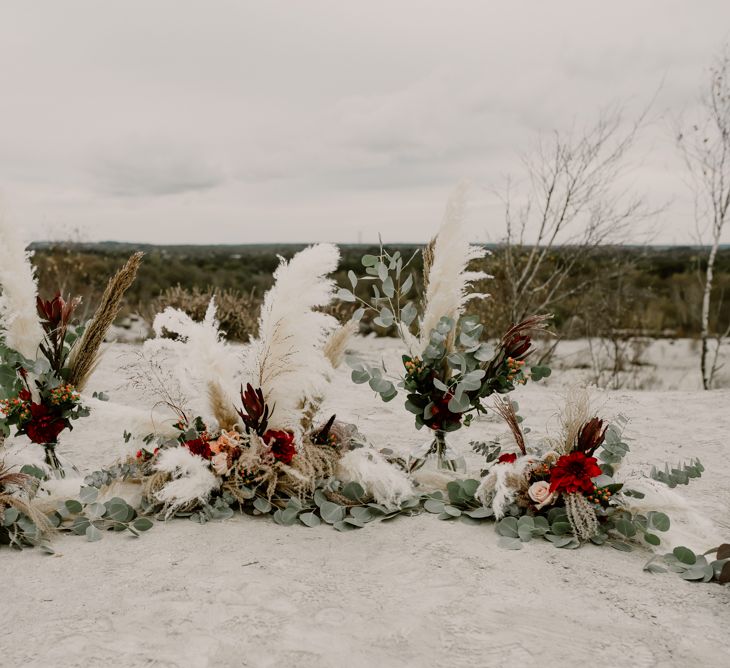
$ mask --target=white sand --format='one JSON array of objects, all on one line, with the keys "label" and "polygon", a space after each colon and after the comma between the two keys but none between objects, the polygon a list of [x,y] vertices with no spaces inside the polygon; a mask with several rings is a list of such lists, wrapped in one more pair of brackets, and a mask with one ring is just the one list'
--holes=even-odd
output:
[{"label": "white sand", "polygon": [[[158,525],[140,539],[110,534],[95,544],[76,537],[60,537],[55,546],[59,554],[49,557],[37,550],[0,552],[0,666],[381,666],[553,666],[557,665],[696,666],[724,665],[730,655],[730,587],[686,583],[674,574],[652,575],[641,571],[647,555],[591,546],[572,551],[557,550],[544,541],[532,542],[519,552],[500,550],[492,525],[471,526],[427,515],[371,525],[342,535],[330,528],[279,527],[269,520],[243,517],[202,526],[181,519]],[[640,465],[699,456],[707,468],[703,478],[681,492],[694,506],[704,508],[710,527],[680,527],[706,541],[712,533],[730,540],[730,501],[729,474],[730,391],[640,392],[620,391],[601,394],[605,416],[623,412],[632,418],[627,435],[633,440],[632,462]],[[364,387],[351,384],[345,368],[338,375],[330,405],[339,417],[357,422],[379,447],[408,448],[423,440],[398,400],[384,406]],[[68,456],[89,470],[119,455],[122,428],[111,406],[80,423],[64,444]],[[529,386],[516,394],[528,424],[539,432],[552,423],[560,401],[557,377],[547,387]],[[91,388],[111,391],[113,402],[135,403],[134,393],[115,390],[116,353],[109,353]],[[457,444],[501,432],[498,422],[486,419],[457,435]],[[393,342],[359,342],[358,346],[372,357],[382,347],[394,352]]]}]

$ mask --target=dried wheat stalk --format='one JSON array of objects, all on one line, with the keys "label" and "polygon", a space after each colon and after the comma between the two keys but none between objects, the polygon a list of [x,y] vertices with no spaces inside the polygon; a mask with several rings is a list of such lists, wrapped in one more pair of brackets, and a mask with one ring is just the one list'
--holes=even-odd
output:
[{"label": "dried wheat stalk", "polygon": [[434,250],[437,237],[433,237],[429,242],[424,249],[422,253],[423,259],[423,293],[426,294],[428,288],[430,273],[434,258]]},{"label": "dried wheat stalk", "polygon": [[91,374],[97,365],[100,357],[99,353],[100,347],[110,327],[118,315],[123,297],[135,279],[143,256],[141,251],[133,254],[125,264],[109,282],[94,316],[81,337],[74,346],[69,357],[69,382],[80,391],[84,388]]}]

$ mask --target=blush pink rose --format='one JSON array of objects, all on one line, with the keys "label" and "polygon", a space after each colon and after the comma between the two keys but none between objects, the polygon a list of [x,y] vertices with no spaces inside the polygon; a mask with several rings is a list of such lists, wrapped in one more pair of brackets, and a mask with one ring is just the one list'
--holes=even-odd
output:
[{"label": "blush pink rose", "polygon": [[555,493],[551,492],[550,487],[550,483],[546,481],[539,481],[533,483],[528,490],[528,495],[533,502],[535,503],[538,510],[553,503],[556,497]]}]

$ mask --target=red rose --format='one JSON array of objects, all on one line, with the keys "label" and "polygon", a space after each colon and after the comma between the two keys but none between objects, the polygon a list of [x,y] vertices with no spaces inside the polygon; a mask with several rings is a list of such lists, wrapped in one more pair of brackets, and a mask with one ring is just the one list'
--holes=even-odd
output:
[{"label": "red rose", "polygon": [[42,404],[30,403],[31,419],[24,428],[25,432],[32,442],[39,444],[55,443],[59,435],[68,425],[66,420],[53,414],[47,406]]},{"label": "red rose", "polygon": [[498,458],[498,463],[514,463],[517,459],[517,455],[514,453],[502,453]]},{"label": "red rose", "polygon": [[18,397],[23,401],[30,401],[32,397],[31,393],[28,389],[23,389],[19,392]]},{"label": "red rose", "polygon": [[192,440],[186,441],[183,445],[188,448],[191,453],[202,457],[207,460],[211,459],[212,453],[208,441],[203,438],[198,438]]},{"label": "red rose", "polygon": [[294,434],[288,431],[272,430],[268,430],[263,435],[263,440],[266,445],[270,446],[271,452],[275,459],[285,464],[290,464],[293,458],[296,453],[296,449],[294,445]]},{"label": "red rose", "polygon": [[462,415],[458,413],[453,413],[448,406],[449,402],[453,396],[453,393],[449,392],[434,399],[431,411],[431,417],[425,421],[427,426],[433,430],[440,430],[444,428],[445,424],[456,423],[461,423]]},{"label": "red rose", "polygon": [[599,476],[602,472],[598,465],[596,458],[587,456],[582,452],[574,452],[561,456],[550,471],[550,492],[565,493],[589,493],[593,491],[592,478]]}]

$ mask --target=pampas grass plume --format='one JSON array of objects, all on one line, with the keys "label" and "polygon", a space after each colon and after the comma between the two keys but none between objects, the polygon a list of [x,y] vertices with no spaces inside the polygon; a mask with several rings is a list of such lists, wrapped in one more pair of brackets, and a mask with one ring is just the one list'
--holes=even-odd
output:
[{"label": "pampas grass plume", "polygon": [[337,268],[340,252],[333,244],[317,244],[300,251],[288,261],[282,259],[274,275],[274,284],[264,297],[259,322],[259,336],[251,342],[245,356],[246,371],[251,383],[261,388],[268,404],[274,408],[270,422],[272,427],[300,431],[300,408],[310,400],[323,394],[332,367],[323,350],[329,336],[337,325],[336,318],[315,309],[328,305],[333,296],[334,282],[326,276]]},{"label": "pampas grass plume", "polygon": [[483,258],[486,254],[485,250],[470,243],[468,232],[465,223],[465,211],[466,185],[461,185],[449,200],[443,221],[437,236],[428,246],[424,255],[424,279],[427,284],[424,311],[420,326],[421,347],[425,348],[428,344],[430,334],[442,317],[457,319],[470,299],[486,296],[478,294],[469,294],[469,288],[473,282],[492,277],[483,272],[468,271],[467,267],[472,260]]},{"label": "pampas grass plume", "polygon": [[35,360],[39,346],[43,339],[43,333],[36,309],[37,286],[34,270],[30,260],[31,255],[26,249],[15,227],[6,222],[0,215],[0,332],[4,337],[7,345],[31,360]]}]

